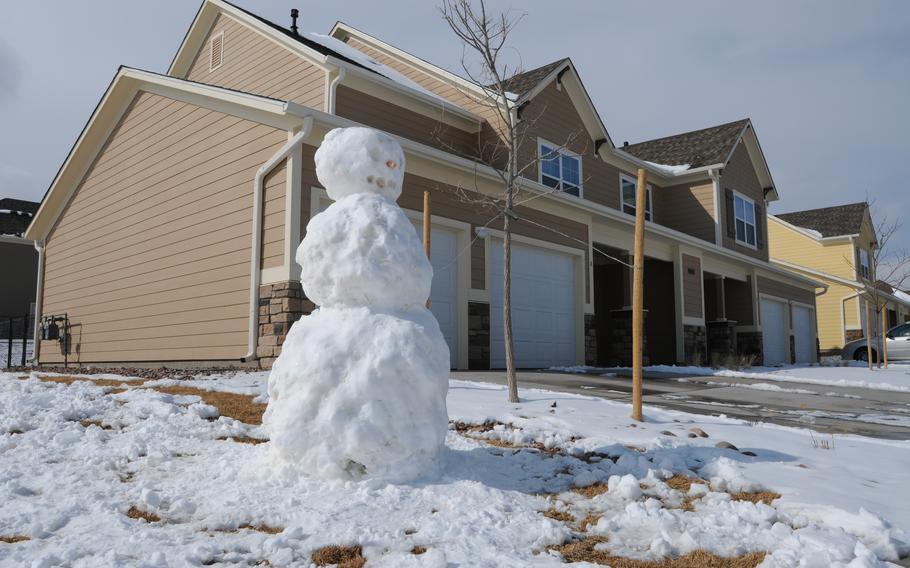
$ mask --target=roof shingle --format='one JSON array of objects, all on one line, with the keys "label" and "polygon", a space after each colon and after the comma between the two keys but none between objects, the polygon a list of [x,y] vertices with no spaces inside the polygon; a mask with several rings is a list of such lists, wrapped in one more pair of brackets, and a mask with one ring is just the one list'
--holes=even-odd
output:
[{"label": "roof shingle", "polygon": [[689,165],[690,169],[722,163],[728,158],[745,127],[750,123],[749,118],[698,130],[641,142],[622,147],[621,150],[646,161],[664,165]]},{"label": "roof shingle", "polygon": [[779,214],[776,217],[792,225],[799,227],[816,231],[824,237],[831,237],[856,234],[860,232],[868,205],[865,201],[850,204]]},{"label": "roof shingle", "polygon": [[521,97],[532,90],[548,75],[555,69],[566,62],[566,57],[525,72],[519,73],[503,81],[506,90]]}]

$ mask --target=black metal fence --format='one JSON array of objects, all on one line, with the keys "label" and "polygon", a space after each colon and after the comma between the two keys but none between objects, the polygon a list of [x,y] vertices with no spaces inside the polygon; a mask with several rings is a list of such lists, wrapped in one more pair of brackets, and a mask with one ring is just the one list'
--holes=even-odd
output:
[{"label": "black metal fence", "polygon": [[0,366],[4,367],[25,366],[32,357],[34,347],[32,339],[33,325],[33,318],[27,314],[23,316],[0,316]]}]

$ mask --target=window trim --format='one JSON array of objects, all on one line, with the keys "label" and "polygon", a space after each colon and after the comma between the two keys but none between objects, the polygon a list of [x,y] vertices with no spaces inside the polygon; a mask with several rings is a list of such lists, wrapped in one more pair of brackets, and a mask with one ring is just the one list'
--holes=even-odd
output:
[{"label": "window trim", "polygon": [[558,144],[554,144],[543,138],[538,137],[537,140],[538,183],[548,188],[553,189],[568,195],[574,195],[561,188],[564,181],[562,177],[562,164],[560,159],[560,176],[559,180],[560,188],[553,188],[543,183],[543,163],[541,147],[545,145],[552,147],[554,151],[558,153],[560,157],[564,155],[576,158],[578,162],[578,172],[579,176],[578,193],[578,198],[584,198],[583,167],[583,160],[581,155],[565,148]]},{"label": "window trim", "polygon": [[[859,265],[858,269],[860,277],[867,280],[871,280],[871,255],[867,249],[858,246],[859,254]],[[865,266],[863,263],[864,255],[866,263]]]},{"label": "window trim", "polygon": [[[754,200],[743,194],[733,189],[733,210],[734,242],[739,245],[749,248],[753,250],[758,250],[758,231],[756,214],[756,204]],[[736,216],[736,209],[735,205],[737,197],[748,203],[752,206],[753,216],[753,222],[749,223],[744,219],[738,219]],[[740,239],[736,230],[736,224],[737,220],[741,220],[746,226],[751,225],[753,229],[755,243],[751,244],[745,239],[746,235],[744,233],[744,240]]]},{"label": "window trim", "polygon": [[[620,173],[619,192],[620,201],[619,206],[620,212],[634,217],[634,214],[625,211],[626,202],[625,202],[623,194],[623,181],[627,181],[636,187],[636,196],[637,194],[637,179],[625,173]],[[652,184],[648,183],[646,185],[646,213],[645,218],[646,222],[654,222],[653,201],[653,188]]]}]

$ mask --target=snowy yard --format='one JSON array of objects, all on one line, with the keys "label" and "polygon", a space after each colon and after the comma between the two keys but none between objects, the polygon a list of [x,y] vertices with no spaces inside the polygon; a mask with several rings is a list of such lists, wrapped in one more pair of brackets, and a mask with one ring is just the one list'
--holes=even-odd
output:
[{"label": "snowy yard", "polygon": [[[400,566],[558,566],[571,559],[638,568],[657,565],[614,558],[649,560],[683,556],[693,567],[703,552],[739,559],[741,566],[863,566],[881,566],[908,554],[910,443],[821,435],[806,430],[646,408],[646,424],[632,424],[629,406],[597,398],[523,389],[521,404],[506,405],[504,387],[452,380],[448,398],[451,426],[441,478],[399,485],[313,481],[271,461],[257,421],[264,407],[266,372],[181,380],[129,381],[110,375],[94,375],[84,382],[58,376],[0,375],[0,566],[14,566],[325,565],[349,554],[348,566]],[[812,369],[755,370],[763,375],[824,380],[855,380],[849,367],[815,375]],[[882,375],[881,384],[910,387],[906,371],[895,368]]]}]

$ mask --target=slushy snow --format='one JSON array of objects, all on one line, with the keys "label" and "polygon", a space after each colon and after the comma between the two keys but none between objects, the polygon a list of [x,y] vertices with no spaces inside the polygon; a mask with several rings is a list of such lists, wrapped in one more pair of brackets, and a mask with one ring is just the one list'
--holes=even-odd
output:
[{"label": "slushy snow", "polygon": [[433,271],[412,225],[394,200],[400,195],[404,170],[404,154],[396,141],[383,133],[363,127],[331,130],[315,154],[316,174],[334,203],[311,220],[297,254],[304,294],[320,308],[293,324],[268,380],[269,405],[262,422],[271,442],[272,455],[305,473],[325,479],[354,479],[364,477],[394,482],[435,475],[449,424],[445,400],[448,386],[449,351],[437,322],[425,305],[430,293]]}]

